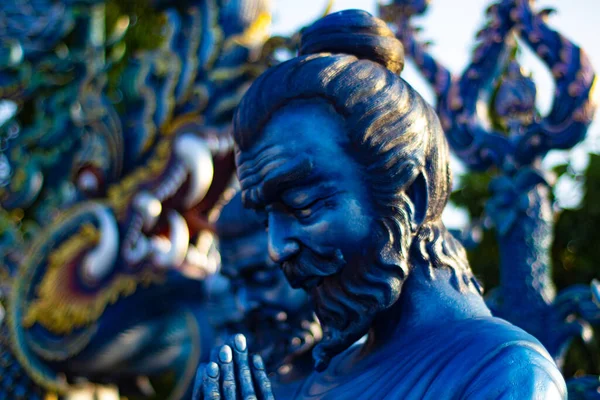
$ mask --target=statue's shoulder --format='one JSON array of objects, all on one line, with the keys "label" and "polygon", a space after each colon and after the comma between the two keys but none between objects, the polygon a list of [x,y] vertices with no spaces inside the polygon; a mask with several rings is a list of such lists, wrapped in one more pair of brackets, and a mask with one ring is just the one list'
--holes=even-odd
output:
[{"label": "statue's shoulder", "polygon": [[483,318],[469,321],[469,334],[477,345],[465,347],[465,357],[475,361],[465,376],[464,385],[461,389],[462,395],[457,398],[464,399],[480,399],[484,398],[503,399],[520,399],[527,400],[532,399],[558,400],[567,398],[564,379],[550,355],[538,340],[521,329],[499,318]]},{"label": "statue's shoulder", "polygon": [[418,352],[408,355],[408,359],[419,358],[418,362],[407,363],[406,356],[389,361],[393,363],[409,364],[398,376],[410,377],[415,375],[410,392],[406,389],[407,381],[398,380],[390,398],[401,393],[402,398],[418,399],[452,399],[469,400],[482,399],[557,400],[566,399],[566,386],[563,378],[552,358],[538,340],[523,330],[501,319],[492,317],[482,317],[463,320],[441,325],[427,332],[420,332],[419,342],[414,342],[413,347],[423,347]]},{"label": "statue's shoulder", "polygon": [[553,360],[538,340],[521,329],[503,320],[492,317],[482,317],[444,323],[429,328],[415,329],[396,342],[360,362],[350,374],[340,373],[362,347],[358,343],[333,360],[326,373],[314,373],[305,382],[295,398],[305,400],[359,400],[366,399],[449,400],[502,399],[535,400],[557,400],[566,399],[566,388],[564,380]]}]

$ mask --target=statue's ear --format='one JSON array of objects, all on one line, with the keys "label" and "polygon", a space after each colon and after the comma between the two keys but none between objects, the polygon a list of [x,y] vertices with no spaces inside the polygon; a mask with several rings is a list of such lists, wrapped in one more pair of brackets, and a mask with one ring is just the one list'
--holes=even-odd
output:
[{"label": "statue's ear", "polygon": [[420,226],[424,221],[426,217],[428,208],[428,200],[427,180],[422,170],[410,185],[406,192],[413,205],[414,210],[413,221],[414,226]]}]

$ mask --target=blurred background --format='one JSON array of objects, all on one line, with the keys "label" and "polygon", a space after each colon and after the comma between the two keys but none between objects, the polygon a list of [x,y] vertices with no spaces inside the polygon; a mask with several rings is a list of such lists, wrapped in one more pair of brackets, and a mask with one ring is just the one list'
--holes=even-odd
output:
[{"label": "blurred background", "polygon": [[[555,229],[552,250],[553,278],[558,290],[578,283],[587,284],[594,278],[600,278],[600,210],[600,124],[597,117],[585,140],[570,151],[553,151],[544,160],[544,169],[553,171],[557,181],[554,191]],[[433,42],[430,51],[435,58],[456,74],[460,74],[469,62],[475,42],[475,34],[485,23],[484,13],[492,0],[431,0],[428,12],[414,21],[423,29],[419,39]],[[120,85],[126,63],[138,51],[157,49],[163,39],[157,26],[164,22],[155,10],[147,5],[153,0],[106,0],[106,26],[114,26],[122,15],[132,16],[129,31],[125,38],[127,46],[125,56],[108,71],[107,93],[111,94]],[[587,52],[596,71],[600,71],[600,46],[597,27],[600,4],[597,0],[577,0],[565,1],[535,1],[535,9],[550,7],[558,11],[549,18],[549,24]],[[470,222],[484,217],[484,204],[490,196],[488,186],[493,174],[468,172],[457,159],[453,159],[454,189],[451,206],[447,209],[444,218],[449,227],[459,229],[469,226]],[[329,0],[271,0],[273,11],[270,31],[272,35],[290,36],[321,16],[329,5]],[[487,290],[499,284],[499,253],[497,241],[491,225],[484,222],[480,245],[469,252],[470,263]],[[531,73],[536,84],[538,108],[543,115],[550,109],[554,88],[552,76],[544,64],[523,44],[520,61],[524,68]],[[565,376],[600,373],[599,343],[592,344],[592,351],[581,343],[575,343],[568,354],[564,370]],[[430,102],[434,101],[433,91],[409,61],[401,75]],[[355,8],[363,9],[377,15],[377,0],[334,0],[331,11]],[[16,105],[0,98],[0,125],[15,113]],[[5,171],[0,162],[0,182]]]}]

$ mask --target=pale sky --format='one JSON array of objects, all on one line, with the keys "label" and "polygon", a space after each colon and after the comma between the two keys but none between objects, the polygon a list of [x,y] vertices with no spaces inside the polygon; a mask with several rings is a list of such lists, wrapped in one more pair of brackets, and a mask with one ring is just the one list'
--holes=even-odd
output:
[{"label": "pale sky", "polygon": [[[454,73],[458,74],[464,69],[470,57],[470,52],[475,43],[474,38],[476,31],[482,27],[484,22],[484,11],[492,2],[488,0],[432,0],[427,14],[415,21],[424,28],[420,38],[433,41],[431,52],[437,59]],[[600,13],[600,0],[546,0],[536,2],[534,7],[538,10],[548,7],[554,7],[558,11],[550,18],[549,24],[586,51],[597,71],[600,71],[600,48],[598,20]],[[272,0],[274,9],[272,33],[285,34],[295,31],[321,15],[328,0]],[[581,171],[587,166],[587,152],[600,152],[600,112],[594,124],[590,128],[587,139],[571,152],[553,152],[546,157],[546,165],[552,165],[568,161],[576,170]],[[545,65],[531,53],[525,51],[522,60],[522,65],[531,72],[538,86],[538,106],[542,112],[549,110],[554,86],[551,76]],[[579,184],[565,177],[557,182],[557,194],[561,207],[572,207],[577,205],[581,197]],[[409,63],[401,75],[429,101],[434,101],[431,90],[412,65]],[[335,0],[333,11],[355,8],[363,9],[376,14],[376,0]],[[448,225],[462,225],[465,221],[465,217],[455,210],[449,210]],[[454,162],[453,169],[459,174],[462,167]]]}]

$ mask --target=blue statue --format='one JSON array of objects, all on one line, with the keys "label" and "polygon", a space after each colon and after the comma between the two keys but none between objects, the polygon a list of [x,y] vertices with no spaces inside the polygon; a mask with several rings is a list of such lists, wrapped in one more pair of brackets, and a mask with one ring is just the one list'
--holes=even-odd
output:
[{"label": "blue statue", "polygon": [[[500,247],[500,286],[488,294],[487,302],[493,314],[512,322],[538,338],[561,367],[573,337],[590,340],[590,324],[600,324],[600,305],[596,294],[600,291],[598,282],[570,287],[557,294],[551,276],[550,251],[554,227],[551,196],[552,176],[541,168],[541,161],[550,150],[571,148],[584,139],[597,107],[592,100],[596,75],[585,52],[565,37],[548,26],[547,17],[553,10],[534,11],[530,0],[501,0],[488,8],[489,23],[477,34],[479,41],[470,63],[463,74],[455,77],[430,54],[427,47],[416,38],[416,29],[411,24],[411,17],[425,12],[428,1],[396,0],[393,4],[382,9],[382,13],[397,29],[397,36],[404,44],[407,53],[433,87],[436,97],[436,108],[453,151],[471,170],[495,170],[497,175],[490,185],[491,196],[486,207],[486,213],[494,223]],[[552,108],[547,116],[541,116],[535,107],[536,88],[532,79],[523,72],[513,50],[513,33],[531,48],[551,71],[556,85]],[[486,129],[477,114],[477,104],[484,94],[490,95],[490,114],[495,130]]]},{"label": "blue statue", "polygon": [[291,288],[280,268],[270,259],[264,222],[257,213],[243,207],[239,191],[221,210],[215,225],[221,257],[221,273],[230,280],[239,313],[233,313],[229,310],[230,320],[226,327],[226,336],[241,332],[246,336],[249,347],[261,355],[268,370],[277,372],[270,378],[275,392],[280,398],[291,391],[312,371],[312,360],[311,351],[322,335],[320,326],[315,319],[312,305],[307,294],[303,290]]},{"label": "blue statue", "polygon": [[[272,68],[256,80],[241,101],[234,119],[234,137],[237,145],[236,160],[244,205],[265,214],[268,225],[268,249],[271,259],[280,265],[291,286],[310,293],[324,336],[313,352],[315,370],[292,397],[299,399],[482,399],[490,398],[566,399],[565,382],[550,355],[534,337],[506,321],[492,316],[481,295],[481,287],[472,274],[463,247],[446,229],[440,218],[451,191],[448,144],[435,111],[399,76],[404,62],[402,45],[384,22],[363,11],[351,10],[330,14],[302,32],[299,56]],[[250,358],[242,335],[220,348],[196,379],[201,382],[195,398],[247,398],[248,394],[267,399],[274,398],[260,356]]]},{"label": "blue statue", "polygon": [[0,88],[3,98],[15,102],[14,116],[0,124],[0,301],[7,313],[0,326],[0,398],[34,398],[47,394],[64,395],[81,381],[117,384],[123,396],[129,388],[139,391],[136,383],[141,375],[156,383],[156,397],[175,399],[189,398],[198,363],[207,358],[215,336],[209,322],[203,278],[216,269],[203,258],[197,240],[199,230],[208,225],[206,215],[234,173],[233,140],[229,132],[233,111],[246,88],[262,68],[258,57],[270,16],[264,0],[216,1],[212,0],[153,2],[166,22],[156,30],[164,30],[165,40],[154,49],[139,51],[125,63],[120,82],[109,97],[106,77],[124,53],[116,51],[127,32],[127,18],[107,33],[104,0],[24,1],[4,1],[0,18]]}]

